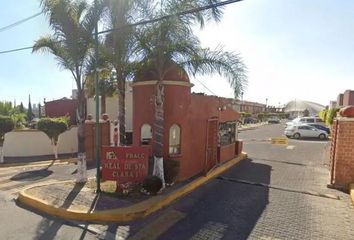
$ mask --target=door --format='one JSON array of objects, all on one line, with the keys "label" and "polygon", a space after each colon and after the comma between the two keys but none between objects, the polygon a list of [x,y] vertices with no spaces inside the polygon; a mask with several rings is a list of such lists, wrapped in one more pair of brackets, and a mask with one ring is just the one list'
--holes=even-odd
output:
[{"label": "door", "polygon": [[204,174],[207,175],[209,171],[213,169],[217,164],[218,160],[217,159],[218,136],[218,120],[217,118],[213,118],[208,120],[207,124],[206,145],[206,155],[204,169]]}]

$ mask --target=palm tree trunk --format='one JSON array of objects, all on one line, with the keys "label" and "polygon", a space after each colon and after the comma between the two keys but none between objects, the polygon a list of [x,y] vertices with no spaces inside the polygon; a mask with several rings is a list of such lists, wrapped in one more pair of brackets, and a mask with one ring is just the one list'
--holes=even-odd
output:
[{"label": "palm tree trunk", "polygon": [[154,163],[153,174],[161,179],[163,184],[163,189],[165,186],[164,176],[163,161],[163,152],[164,130],[164,87],[162,83],[162,81],[158,81],[156,87],[155,110],[154,134]]},{"label": "palm tree trunk", "polygon": [[155,110],[154,134],[154,152],[155,156],[160,158],[163,157],[163,148],[164,128],[164,87],[161,81],[158,81],[156,88]]},{"label": "palm tree trunk", "polygon": [[117,75],[118,99],[118,113],[119,129],[119,133],[120,145],[122,146],[126,145],[126,141],[125,116],[125,80],[121,72],[119,71],[117,71]]}]

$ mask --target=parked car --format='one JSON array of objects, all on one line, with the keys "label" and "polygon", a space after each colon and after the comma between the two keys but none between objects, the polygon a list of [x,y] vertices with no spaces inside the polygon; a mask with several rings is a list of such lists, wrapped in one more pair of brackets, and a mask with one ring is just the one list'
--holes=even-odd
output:
[{"label": "parked car", "polygon": [[298,117],[291,121],[286,123],[286,126],[298,125],[306,123],[314,123],[325,126],[325,123],[318,117]]},{"label": "parked car", "polygon": [[280,119],[277,117],[272,117],[268,119],[268,123],[271,124],[276,124],[280,123]]},{"label": "parked car", "polygon": [[250,117],[246,117],[243,122],[245,123],[243,124],[250,124],[257,123],[260,121],[256,118]]},{"label": "parked car", "polygon": [[284,133],[287,137],[292,138],[298,139],[301,138],[318,138],[322,140],[326,139],[328,138],[328,134],[326,131],[318,129],[314,127],[307,124],[303,124],[299,125],[295,125],[289,126],[285,129]]},{"label": "parked car", "polygon": [[330,133],[330,128],[327,127],[320,124],[314,123],[310,123],[306,124],[309,125],[321,130],[326,131],[329,136]]}]

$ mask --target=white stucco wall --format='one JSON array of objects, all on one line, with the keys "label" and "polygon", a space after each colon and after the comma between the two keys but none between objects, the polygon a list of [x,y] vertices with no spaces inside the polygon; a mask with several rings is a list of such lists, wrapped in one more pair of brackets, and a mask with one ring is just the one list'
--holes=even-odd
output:
[{"label": "white stucco wall", "polygon": [[[5,135],[4,150],[4,157],[28,157],[35,156],[52,155],[53,151],[50,140],[43,132],[35,130],[23,130],[19,131],[14,131],[10,132]],[[71,153],[69,154],[76,153],[78,144],[77,139],[77,127],[73,127],[59,136],[58,150],[58,154]]]},{"label": "white stucco wall", "polygon": [[[132,91],[127,90],[126,93],[125,103],[126,119],[126,131],[133,131],[132,122],[132,111],[133,113],[132,106]],[[117,96],[113,96],[115,97],[110,97],[106,98],[106,112],[108,115],[111,121],[118,120],[118,100]],[[87,100],[87,114],[91,114],[92,115],[94,120],[95,120],[96,113],[95,109],[96,106],[94,98],[90,98],[88,99]]]}]

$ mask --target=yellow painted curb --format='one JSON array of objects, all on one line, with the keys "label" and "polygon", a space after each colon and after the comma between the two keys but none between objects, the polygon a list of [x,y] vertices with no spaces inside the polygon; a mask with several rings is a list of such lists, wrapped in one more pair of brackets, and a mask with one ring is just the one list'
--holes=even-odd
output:
[{"label": "yellow painted curb", "polygon": [[353,183],[349,185],[349,190],[350,196],[353,204],[354,206],[354,183]]},{"label": "yellow painted curb", "polygon": [[201,177],[186,185],[167,195],[160,195],[152,197],[149,199],[134,205],[124,208],[100,211],[82,211],[70,209],[58,208],[51,205],[45,201],[26,194],[26,189],[20,192],[18,197],[18,201],[37,210],[59,217],[70,220],[76,220],[98,222],[115,222],[113,221],[126,222],[142,218],[166,206],[176,200],[184,196],[218,175],[227,170],[242,160],[247,159],[247,153],[243,152],[239,157],[235,158],[216,168],[206,176]]}]

